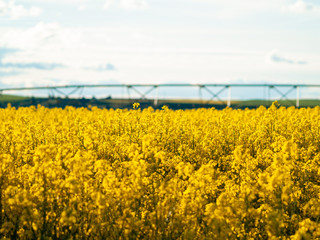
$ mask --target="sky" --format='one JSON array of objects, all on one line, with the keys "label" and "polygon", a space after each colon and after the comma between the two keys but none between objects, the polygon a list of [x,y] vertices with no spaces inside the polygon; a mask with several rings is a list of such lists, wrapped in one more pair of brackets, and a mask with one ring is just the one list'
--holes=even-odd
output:
[{"label": "sky", "polygon": [[[0,0],[0,88],[13,87],[52,86],[56,85],[79,84],[148,83],[152,84],[163,83],[273,83],[320,84],[320,0],[157,0],[9,0]],[[305,89],[303,95],[315,97],[320,96],[318,89]],[[105,94],[104,90],[99,92],[86,94]]]}]

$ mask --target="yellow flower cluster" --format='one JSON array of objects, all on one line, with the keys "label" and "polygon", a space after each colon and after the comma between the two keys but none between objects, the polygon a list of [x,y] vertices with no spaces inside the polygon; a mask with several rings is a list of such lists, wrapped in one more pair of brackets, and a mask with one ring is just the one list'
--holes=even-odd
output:
[{"label": "yellow flower cluster", "polygon": [[320,107],[309,109],[284,108],[274,104],[269,108],[261,107],[255,110],[211,109],[185,110],[172,111],[165,107],[161,110],[146,109],[141,110],[136,103],[133,110],[104,110],[93,107],[89,109],[68,107],[64,109],[48,109],[41,106],[17,109],[9,107],[0,111],[0,239],[293,239],[320,239]]}]

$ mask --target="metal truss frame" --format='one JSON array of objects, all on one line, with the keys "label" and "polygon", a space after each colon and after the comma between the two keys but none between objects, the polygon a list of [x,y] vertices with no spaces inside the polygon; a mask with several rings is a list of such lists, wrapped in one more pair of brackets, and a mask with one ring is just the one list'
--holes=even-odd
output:
[{"label": "metal truss frame", "polygon": [[[83,89],[88,88],[127,88],[128,98],[131,99],[131,90],[138,94],[141,100],[144,99],[153,99],[156,106],[158,102],[158,92],[159,88],[164,87],[199,87],[199,97],[202,101],[202,90],[204,90],[210,94],[210,100],[206,101],[205,104],[209,103],[215,99],[219,102],[227,106],[231,106],[231,88],[245,88],[256,87],[268,88],[269,92],[268,100],[271,100],[271,90],[281,95],[279,100],[285,100],[298,107],[300,103],[300,88],[320,88],[320,84],[101,84],[91,85],[88,84],[84,85],[74,85],[52,86],[29,87],[13,88],[4,88],[0,89],[0,95],[7,92],[17,91],[32,90],[48,90],[48,95],[54,97],[54,93],[57,93],[67,98],[78,91],[81,96]],[[295,90],[296,90],[296,101],[294,101],[287,96]],[[221,99],[221,94],[226,91],[228,89],[228,95],[226,100]],[[148,98],[148,96],[153,90],[157,90],[157,94],[152,98]],[[146,88],[150,88],[143,92],[140,88]],[[212,89],[217,87],[221,90],[215,91]],[[288,88],[290,89],[284,92],[283,88]],[[72,90],[66,93],[67,89],[71,89]]]},{"label": "metal truss frame", "polygon": [[[280,99],[278,100],[285,100],[289,102],[293,105],[296,105],[296,107],[300,107],[299,106],[300,97],[299,86],[293,85],[288,88],[290,89],[285,92],[280,91],[276,85],[272,85],[270,86],[269,87],[269,101],[270,99],[271,90],[273,90],[279,94],[280,94]],[[295,90],[296,90],[297,94],[296,102],[295,102],[288,98],[288,95]]]}]

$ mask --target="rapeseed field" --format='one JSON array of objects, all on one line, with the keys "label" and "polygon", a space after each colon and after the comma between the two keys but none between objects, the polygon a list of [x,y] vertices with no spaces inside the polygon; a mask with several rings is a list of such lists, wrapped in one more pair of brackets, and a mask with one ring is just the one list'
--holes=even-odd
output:
[{"label": "rapeseed field", "polygon": [[137,103],[132,110],[85,108],[48,109],[41,106],[15,109],[9,106],[0,110],[0,239],[320,239],[320,107],[297,109],[293,107],[285,108],[274,103],[270,108],[261,107],[254,110],[212,109],[180,110],[174,111],[165,107],[161,110],[141,109]]}]

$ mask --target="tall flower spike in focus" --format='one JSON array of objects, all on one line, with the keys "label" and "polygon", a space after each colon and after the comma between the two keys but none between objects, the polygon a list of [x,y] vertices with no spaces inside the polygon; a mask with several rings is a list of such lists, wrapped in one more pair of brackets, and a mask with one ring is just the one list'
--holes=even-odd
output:
[{"label": "tall flower spike in focus", "polygon": [[135,109],[139,108],[140,104],[141,103],[133,103],[133,109]]}]

